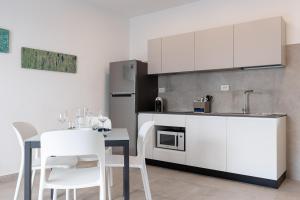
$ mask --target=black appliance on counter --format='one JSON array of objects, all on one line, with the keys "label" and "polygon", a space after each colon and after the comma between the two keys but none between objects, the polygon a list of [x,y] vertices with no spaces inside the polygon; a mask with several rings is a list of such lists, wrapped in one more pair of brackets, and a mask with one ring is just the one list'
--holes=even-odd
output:
[{"label": "black appliance on counter", "polygon": [[163,112],[164,110],[164,100],[160,97],[156,97],[155,102],[155,112]]}]

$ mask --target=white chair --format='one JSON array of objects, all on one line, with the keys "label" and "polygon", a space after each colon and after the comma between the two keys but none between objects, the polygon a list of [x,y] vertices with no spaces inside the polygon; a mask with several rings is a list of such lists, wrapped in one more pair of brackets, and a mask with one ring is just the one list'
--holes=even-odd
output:
[{"label": "white chair", "polygon": [[[18,176],[16,188],[14,196],[14,200],[18,199],[20,184],[22,180],[23,176],[24,168],[24,141],[28,138],[32,137],[38,134],[37,130],[30,124],[25,122],[15,122],[11,125],[16,135],[19,145],[21,152],[21,163]],[[74,157],[56,158],[52,157],[54,158],[49,159],[46,166],[47,169],[56,168],[71,168],[76,166],[77,164],[77,159],[78,158]],[[38,149],[33,150],[32,167],[32,183],[34,182],[34,178],[35,176],[36,170],[40,170],[41,167],[39,154],[38,153]]]},{"label": "white chair", "polygon": [[[145,145],[148,141],[150,137],[149,137],[154,127],[154,123],[153,121],[149,121],[149,122],[144,123],[141,127],[138,134],[137,149],[137,156],[130,156],[129,160],[130,162],[129,164],[131,168],[139,168],[141,171],[144,188],[145,192],[146,200],[150,200],[152,199],[150,189],[148,177],[145,160],[145,149],[146,145]],[[109,167],[123,167],[124,165],[124,157],[121,155],[112,155],[106,157],[106,166]],[[110,198],[111,194],[110,196],[109,194],[109,200]]]},{"label": "white chair", "polygon": [[[105,171],[105,144],[103,135],[95,133],[94,131],[72,130],[67,130],[65,131],[53,131],[42,134],[41,139],[41,174],[40,179],[39,200],[43,200],[43,192],[46,188],[55,190],[60,189],[67,189],[66,200],[69,200],[69,194],[68,190],[73,189],[77,189],[91,187],[100,186],[100,200],[106,200]],[[82,156],[84,155],[96,155],[99,161],[99,167],[85,168],[80,168],[62,169],[56,168],[52,170],[47,179],[45,171],[47,161],[53,156],[57,157],[74,156]],[[55,195],[53,199],[57,199]]]}]

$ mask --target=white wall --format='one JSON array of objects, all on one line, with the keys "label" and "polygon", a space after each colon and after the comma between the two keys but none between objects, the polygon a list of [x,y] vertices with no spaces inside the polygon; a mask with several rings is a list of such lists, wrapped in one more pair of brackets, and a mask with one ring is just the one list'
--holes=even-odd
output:
[{"label": "white wall", "polygon": [[[58,114],[66,109],[74,109],[80,106],[87,106],[96,111],[101,109],[107,112],[108,100],[108,62],[117,60],[128,59],[128,26],[128,20],[115,17],[84,1],[70,0],[53,0],[49,1],[39,0],[0,0],[1,9],[0,16],[0,27],[11,30],[11,49],[9,54],[0,54],[0,90],[1,94],[0,103],[0,176],[17,172],[19,164],[20,155],[16,139],[10,126],[12,122],[20,120],[31,122],[41,131],[59,127],[57,120]],[[30,70],[21,68],[21,47],[28,47],[78,55],[78,72],[74,74],[34,70]]]},{"label": "white wall", "polygon": [[276,16],[283,16],[287,23],[287,43],[291,44],[296,43],[300,43],[300,25],[299,21],[300,17],[300,11],[299,13],[300,4],[300,0],[253,0],[249,1],[233,0],[228,0],[224,1],[220,0],[200,0],[200,1],[182,6],[161,11],[142,16],[135,17],[130,20],[130,58],[135,58],[146,61],[147,59],[147,40],[153,38],[204,29],[243,22],[258,19]]}]

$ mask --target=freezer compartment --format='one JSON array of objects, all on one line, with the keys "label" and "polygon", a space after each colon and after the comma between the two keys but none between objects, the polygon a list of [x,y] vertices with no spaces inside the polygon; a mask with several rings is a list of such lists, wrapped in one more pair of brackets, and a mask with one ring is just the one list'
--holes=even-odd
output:
[{"label": "freezer compartment", "polygon": [[[110,117],[112,121],[112,127],[115,128],[127,128],[130,138],[130,155],[136,155],[137,132],[137,122],[137,115],[135,111],[136,110],[135,95],[136,94],[124,93],[114,93],[116,94],[111,94],[110,99]],[[116,148],[115,147],[114,152],[121,153],[123,149]]]},{"label": "freezer compartment", "polygon": [[135,93],[136,91],[137,65],[136,61],[121,61],[119,62],[114,62],[110,64],[110,92],[113,93]]}]

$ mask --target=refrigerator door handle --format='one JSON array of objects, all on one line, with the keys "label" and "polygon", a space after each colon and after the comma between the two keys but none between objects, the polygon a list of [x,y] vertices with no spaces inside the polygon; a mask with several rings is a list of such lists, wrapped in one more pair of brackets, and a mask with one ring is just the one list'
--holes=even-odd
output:
[{"label": "refrigerator door handle", "polygon": [[130,97],[134,94],[128,93],[120,93],[116,94],[111,94],[112,97]]}]

